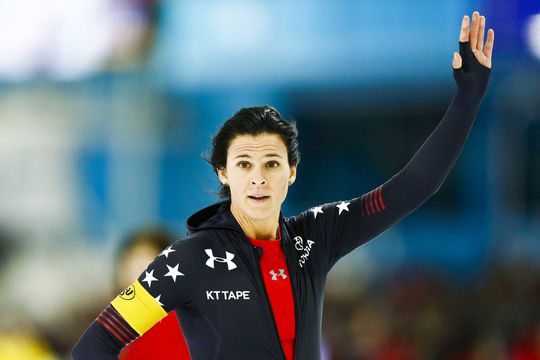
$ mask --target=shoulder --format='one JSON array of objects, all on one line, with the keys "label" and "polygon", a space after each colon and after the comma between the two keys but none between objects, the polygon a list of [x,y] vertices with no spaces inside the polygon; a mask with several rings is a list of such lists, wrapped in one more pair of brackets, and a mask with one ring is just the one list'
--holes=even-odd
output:
[{"label": "shoulder", "polygon": [[214,231],[202,231],[196,233],[187,235],[178,239],[172,243],[173,244],[169,247],[175,250],[191,251],[195,251],[201,248],[205,242],[211,241],[212,236]]},{"label": "shoulder", "polygon": [[313,226],[320,214],[324,213],[323,207],[326,205],[321,205],[319,206],[314,206],[304,210],[296,215],[289,217],[284,219],[284,224],[289,227],[308,226]]},{"label": "shoulder", "polygon": [[207,230],[203,230],[186,236],[175,241],[170,247],[178,255],[185,255],[193,257],[205,252],[205,249],[218,246],[224,243],[229,243],[228,238],[233,234],[229,231],[218,229],[209,229]]}]

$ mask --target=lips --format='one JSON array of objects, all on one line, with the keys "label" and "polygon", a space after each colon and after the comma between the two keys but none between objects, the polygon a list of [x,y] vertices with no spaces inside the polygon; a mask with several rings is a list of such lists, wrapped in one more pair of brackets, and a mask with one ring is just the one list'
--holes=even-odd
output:
[{"label": "lips", "polygon": [[269,198],[269,196],[261,195],[255,195],[251,196],[247,196],[251,199],[257,201],[264,201]]}]

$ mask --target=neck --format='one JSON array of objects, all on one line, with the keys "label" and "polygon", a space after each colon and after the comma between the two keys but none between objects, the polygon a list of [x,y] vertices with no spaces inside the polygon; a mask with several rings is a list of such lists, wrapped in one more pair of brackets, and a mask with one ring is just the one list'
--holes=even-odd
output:
[{"label": "neck", "polygon": [[241,227],[245,235],[250,238],[255,239],[268,240],[272,240],[277,239],[276,235],[278,230],[279,224],[279,212],[272,215],[269,219],[260,220],[249,218],[235,209],[234,203],[230,207],[231,212]]}]

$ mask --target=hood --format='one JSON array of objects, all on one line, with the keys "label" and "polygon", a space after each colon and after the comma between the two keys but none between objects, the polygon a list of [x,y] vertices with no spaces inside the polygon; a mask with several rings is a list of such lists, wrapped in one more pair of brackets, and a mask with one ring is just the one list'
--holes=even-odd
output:
[{"label": "hood", "polygon": [[[243,230],[230,210],[230,200],[226,200],[209,206],[200,210],[189,217],[187,223],[188,235],[204,230],[215,229],[225,229],[237,231],[243,233]],[[280,213],[279,220],[281,228],[283,228],[283,223],[284,219],[281,210]]]},{"label": "hood", "polygon": [[192,234],[202,230],[215,229],[227,229],[239,231],[243,231],[240,226],[230,211],[230,200],[226,200],[209,206],[195,213],[188,218],[187,223],[188,234]]}]

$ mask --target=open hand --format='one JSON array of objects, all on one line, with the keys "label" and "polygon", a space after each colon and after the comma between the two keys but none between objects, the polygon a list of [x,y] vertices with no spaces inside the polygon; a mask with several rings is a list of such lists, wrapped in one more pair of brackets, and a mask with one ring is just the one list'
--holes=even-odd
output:
[{"label": "open hand", "polygon": [[[494,29],[489,29],[487,33],[487,40],[484,45],[484,35],[486,20],[484,16],[480,16],[479,11],[474,11],[472,18],[472,25],[470,26],[470,21],[467,15],[464,16],[462,22],[459,42],[462,43],[470,42],[470,46],[473,53],[478,62],[484,66],[490,69],[492,64],[491,60],[494,41]],[[463,63],[462,54],[454,51],[454,58],[451,66],[455,69],[461,68]]]}]

